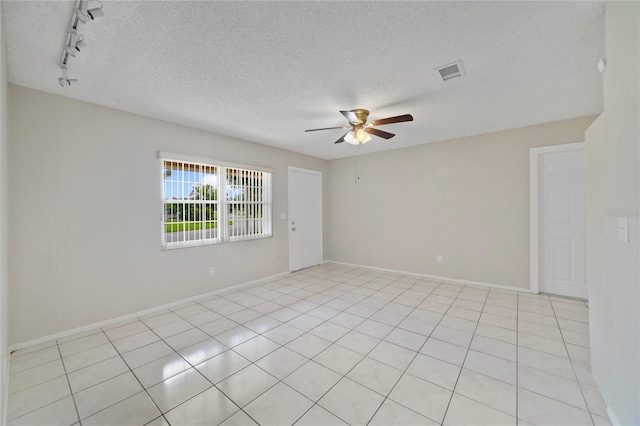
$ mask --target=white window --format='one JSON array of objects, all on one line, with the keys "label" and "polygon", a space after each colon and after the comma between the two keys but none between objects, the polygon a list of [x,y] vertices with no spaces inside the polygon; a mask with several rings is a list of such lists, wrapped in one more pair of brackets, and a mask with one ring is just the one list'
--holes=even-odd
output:
[{"label": "white window", "polygon": [[157,153],[162,162],[162,191],[163,205],[161,235],[163,248],[174,248],[272,237],[271,191],[272,170],[253,166],[247,166],[207,160],[189,158],[175,154],[161,153]]}]

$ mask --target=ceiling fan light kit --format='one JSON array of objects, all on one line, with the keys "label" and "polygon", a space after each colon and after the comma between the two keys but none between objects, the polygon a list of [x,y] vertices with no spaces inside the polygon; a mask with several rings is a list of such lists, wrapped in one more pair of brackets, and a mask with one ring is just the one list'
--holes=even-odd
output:
[{"label": "ceiling fan light kit", "polygon": [[371,138],[368,133],[366,133],[364,129],[360,128],[354,131],[349,131],[344,137],[344,141],[350,144],[355,145],[360,145],[365,143],[371,140]]},{"label": "ceiling fan light kit", "polygon": [[385,125],[402,122],[413,121],[413,115],[407,114],[381,119],[368,122],[369,111],[365,109],[356,109],[348,111],[344,110],[339,112],[349,121],[349,126],[309,129],[304,132],[338,129],[351,129],[334,143],[339,143],[346,142],[353,145],[361,145],[371,140],[371,134],[388,140],[396,135],[394,134],[377,129],[375,126]]}]

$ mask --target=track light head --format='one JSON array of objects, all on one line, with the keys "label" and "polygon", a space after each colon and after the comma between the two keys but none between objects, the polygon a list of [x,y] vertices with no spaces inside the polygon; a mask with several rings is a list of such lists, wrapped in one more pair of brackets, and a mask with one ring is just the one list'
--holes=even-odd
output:
[{"label": "track light head", "polygon": [[87,45],[87,44],[84,40],[84,38],[80,36],[78,40],[75,44],[75,49],[78,53],[79,52],[84,49]]},{"label": "track light head", "polygon": [[67,69],[66,67],[62,67],[62,77],[61,77],[57,80],[61,87],[71,86],[73,84],[77,84],[79,80],[75,79],[69,79],[67,75]]},{"label": "track light head", "polygon": [[67,54],[73,57],[80,51],[73,47],[68,45],[64,47]]},{"label": "track light head", "polygon": [[88,16],[89,16],[91,20],[95,20],[96,19],[104,16],[104,12],[102,11],[102,7],[98,7],[100,8],[95,8],[87,10],[86,12]]},{"label": "track light head", "polygon": [[75,46],[80,36],[78,35],[77,30],[73,29],[69,31],[69,37],[68,46]]},{"label": "track light head", "polygon": [[79,80],[75,79],[71,79],[60,77],[58,80],[59,84],[63,87],[71,86],[73,84],[77,84]]},{"label": "track light head", "polygon": [[76,9],[75,13],[78,20],[80,22],[84,24],[87,24],[91,18],[87,15],[80,9]]},{"label": "track light head", "polygon": [[78,20],[84,24],[87,24],[88,22],[104,16],[104,13],[101,6],[97,8],[90,9],[84,10],[80,9],[76,9],[76,16]]}]

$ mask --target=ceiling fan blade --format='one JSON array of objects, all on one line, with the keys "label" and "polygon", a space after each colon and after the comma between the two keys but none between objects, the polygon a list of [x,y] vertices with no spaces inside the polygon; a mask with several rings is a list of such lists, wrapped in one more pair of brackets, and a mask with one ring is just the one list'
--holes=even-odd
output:
[{"label": "ceiling fan blade", "polygon": [[309,129],[304,131],[306,132],[319,131],[324,130],[339,129],[343,129],[347,127],[341,126],[339,127],[333,127],[323,128]]},{"label": "ceiling fan blade", "polygon": [[366,132],[372,134],[385,139],[389,139],[395,136],[395,134],[394,134],[370,127],[363,130]]},{"label": "ceiling fan blade", "polygon": [[347,132],[335,142],[334,143],[336,144],[341,143],[345,141],[345,139],[346,135],[350,132]]},{"label": "ceiling fan blade", "polygon": [[376,126],[389,124],[401,122],[413,121],[413,116],[410,114],[407,114],[403,115],[392,117],[376,120],[371,122],[372,125]]},{"label": "ceiling fan blade", "polygon": [[360,123],[360,121],[357,116],[353,111],[340,111],[347,119],[350,123]]}]

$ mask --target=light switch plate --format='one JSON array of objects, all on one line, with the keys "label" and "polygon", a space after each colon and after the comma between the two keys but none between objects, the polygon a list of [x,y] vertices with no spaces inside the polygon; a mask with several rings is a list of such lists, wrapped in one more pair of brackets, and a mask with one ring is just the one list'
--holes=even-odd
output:
[{"label": "light switch plate", "polygon": [[619,217],[617,220],[617,226],[618,240],[624,242],[629,242],[629,235],[628,226],[629,220],[628,222],[628,217]]}]

